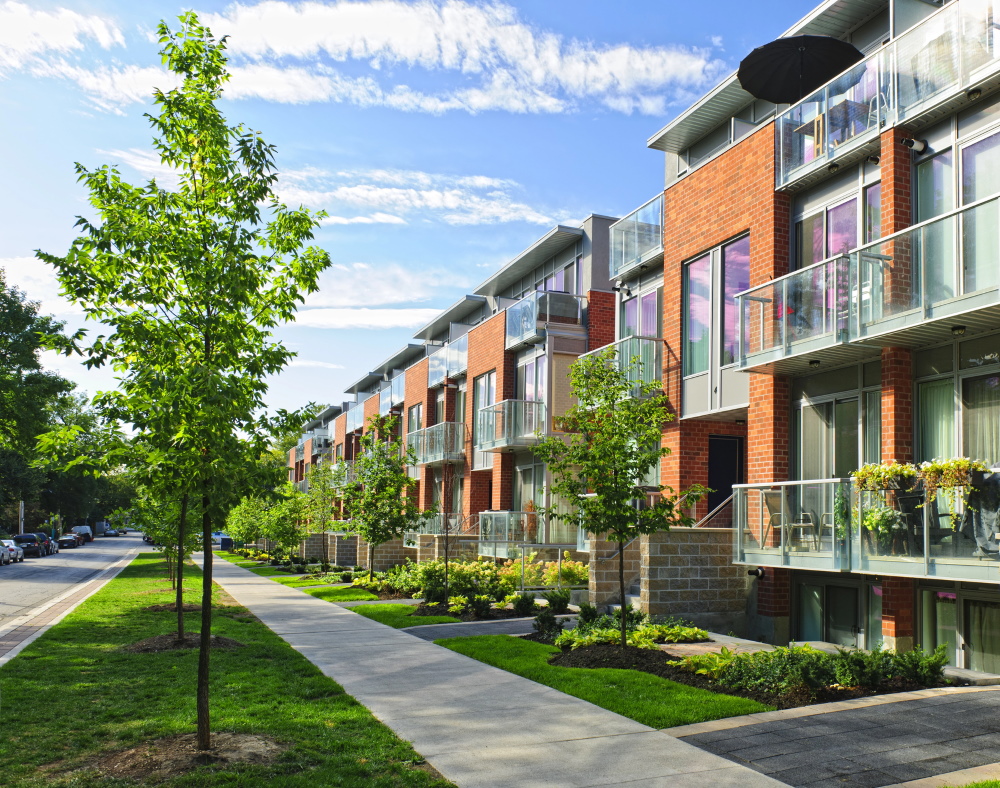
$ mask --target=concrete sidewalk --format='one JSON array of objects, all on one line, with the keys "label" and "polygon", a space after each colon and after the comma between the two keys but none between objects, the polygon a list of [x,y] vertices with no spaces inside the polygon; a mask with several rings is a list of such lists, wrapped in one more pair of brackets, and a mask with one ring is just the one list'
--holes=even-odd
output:
[{"label": "concrete sidewalk", "polygon": [[395,630],[327,602],[273,582],[223,560],[213,562],[215,580],[238,601],[388,725],[448,779],[462,788],[581,788],[592,786],[628,786],[632,788],[694,788],[699,786],[761,788],[783,785],[770,777],[591,704],[440,647],[405,632]]}]

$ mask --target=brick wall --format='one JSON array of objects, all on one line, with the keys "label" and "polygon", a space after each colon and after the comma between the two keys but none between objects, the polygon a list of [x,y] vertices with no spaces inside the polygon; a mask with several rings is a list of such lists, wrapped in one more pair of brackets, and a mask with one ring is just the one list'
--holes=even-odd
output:
[{"label": "brick wall", "polygon": [[[661,465],[661,483],[676,491],[682,490],[694,484],[708,485],[709,438],[714,435],[747,437],[747,426],[732,422],[686,419],[671,422],[664,431],[664,445],[672,452],[663,459]],[[709,514],[707,497],[694,508],[694,516],[699,519]]]},{"label": "brick wall", "polygon": [[881,418],[882,422],[882,460],[894,459],[900,462],[909,462],[914,460],[913,354],[911,350],[906,348],[888,347],[882,349],[881,360],[882,390]]},{"label": "brick wall", "polygon": [[790,635],[791,572],[785,569],[767,567],[764,571],[764,576],[752,580],[752,590],[748,597],[747,616],[747,634],[749,638],[770,643],[784,645],[788,643]]},{"label": "brick wall", "polygon": [[593,350],[609,344],[615,341],[616,321],[616,294],[612,292],[594,291],[588,291],[587,321],[588,325],[588,350]]},{"label": "brick wall", "polygon": [[330,564],[340,566],[351,567],[356,564],[357,550],[357,536],[328,532],[324,534],[310,534],[300,544],[296,552],[299,557],[309,560],[321,561],[323,557],[323,539],[327,541],[328,559]]},{"label": "brick wall", "polygon": [[692,621],[697,625],[716,632],[746,634],[746,603],[750,586],[745,567],[732,565],[732,530],[724,528],[676,528],[669,531],[640,537],[641,608],[649,614],[678,616]]},{"label": "brick wall", "polygon": [[916,598],[914,581],[910,578],[896,577],[885,577],[882,581],[882,630],[884,646],[899,651],[910,650],[914,647]]}]

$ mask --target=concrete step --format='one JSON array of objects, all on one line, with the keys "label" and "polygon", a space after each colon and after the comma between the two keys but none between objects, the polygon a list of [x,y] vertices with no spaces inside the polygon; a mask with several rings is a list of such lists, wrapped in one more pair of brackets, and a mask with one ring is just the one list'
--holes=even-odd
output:
[{"label": "concrete step", "polygon": [[627,593],[630,595],[638,597],[641,593],[640,584],[637,583],[630,586]]},{"label": "concrete step", "polygon": [[[639,609],[640,597],[638,594],[630,594],[632,593],[626,595],[626,601],[635,609]],[[608,609],[612,611],[615,610],[620,609],[620,604],[615,603],[608,605]]]}]

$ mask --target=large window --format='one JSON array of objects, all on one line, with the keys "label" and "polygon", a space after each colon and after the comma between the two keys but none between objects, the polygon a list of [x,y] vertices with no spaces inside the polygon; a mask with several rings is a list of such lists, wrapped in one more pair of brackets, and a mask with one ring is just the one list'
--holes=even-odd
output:
[{"label": "large window", "polygon": [[[476,378],[473,382],[473,444],[476,445],[479,441],[478,431],[480,427],[480,411],[484,408],[494,404],[496,400],[496,372],[492,371]],[[473,468],[489,468],[493,466],[493,456],[491,452],[476,451],[474,455]]]},{"label": "large window", "polygon": [[620,338],[635,336],[652,337],[657,338],[662,335],[661,326],[661,288],[623,300],[621,307]]},{"label": "large window", "polygon": [[418,431],[423,428],[422,402],[408,408],[407,417],[407,434]]},{"label": "large window", "polygon": [[[738,317],[735,305],[735,295],[749,287],[750,259],[750,237],[744,236],[686,264],[684,270],[684,326],[683,369],[685,376],[706,372],[713,363],[723,367],[738,361]],[[712,347],[717,348],[717,355],[713,358]]]},{"label": "large window", "polygon": [[544,352],[539,353],[532,349],[531,355],[520,360],[517,367],[517,399],[529,401],[544,401],[547,387],[546,383],[547,377],[547,358]]}]

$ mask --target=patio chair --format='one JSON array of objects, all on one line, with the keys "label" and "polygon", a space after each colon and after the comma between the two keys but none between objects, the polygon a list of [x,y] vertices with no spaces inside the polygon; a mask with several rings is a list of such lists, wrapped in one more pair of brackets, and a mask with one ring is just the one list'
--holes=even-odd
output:
[{"label": "patio chair", "polygon": [[786,544],[800,543],[810,536],[815,550],[819,550],[819,528],[817,518],[813,513],[800,510],[798,514],[794,515],[789,505],[787,495],[783,497],[780,490],[763,492],[763,500],[769,516],[764,542],[767,543],[767,535],[773,531],[779,535],[787,531]]}]

